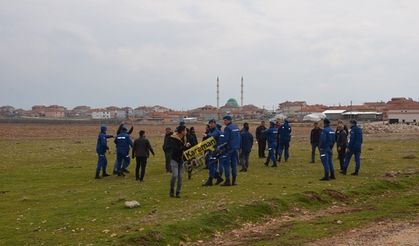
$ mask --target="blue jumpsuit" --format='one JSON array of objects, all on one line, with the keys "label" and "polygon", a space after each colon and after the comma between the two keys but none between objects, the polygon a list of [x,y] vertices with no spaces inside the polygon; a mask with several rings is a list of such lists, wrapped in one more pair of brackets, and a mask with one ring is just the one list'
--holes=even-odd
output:
[{"label": "blue jumpsuit", "polygon": [[360,168],[361,163],[360,159],[362,143],[363,143],[362,129],[355,125],[353,127],[352,125],[350,132],[350,136],[348,144],[348,150],[345,157],[344,168],[342,169],[346,172],[347,169],[350,161],[352,157],[352,155],[355,155],[355,165],[356,163],[355,169],[355,173],[358,173]]},{"label": "blue jumpsuit", "polygon": [[117,163],[118,161],[117,170],[118,174],[121,174],[122,162],[124,159],[124,162],[128,164],[125,166],[128,166],[130,161],[129,150],[131,149],[129,148],[133,146],[133,143],[130,137],[125,128],[122,131],[115,139],[117,154]]},{"label": "blue jumpsuit", "polygon": [[285,162],[289,159],[289,149],[291,138],[291,134],[292,130],[290,125],[289,125],[288,121],[285,121],[283,125],[279,128],[279,139],[278,152],[279,160],[281,160],[282,153],[284,152],[284,156]]},{"label": "blue jumpsuit", "polygon": [[[218,177],[217,170],[218,163],[218,159],[216,158],[215,153],[211,152],[209,154],[209,161],[208,165],[209,171],[209,178],[212,179]],[[214,137],[214,138],[217,142],[217,147],[220,146],[220,139],[221,131],[220,131],[216,128],[212,128],[214,129],[210,129],[209,133],[206,135],[209,137]]]},{"label": "blue jumpsuit", "polygon": [[223,167],[226,179],[226,184],[230,184],[230,167],[231,169],[231,175],[234,181],[237,176],[237,168],[238,156],[238,152],[240,148],[240,131],[238,127],[231,123],[225,127],[224,132],[224,137],[222,141],[226,143],[225,147],[225,154],[221,157],[220,161],[223,163]]},{"label": "blue jumpsuit", "polygon": [[109,149],[107,145],[107,140],[108,138],[112,138],[114,136],[108,135],[106,133],[107,129],[104,125],[103,127],[102,125],[100,134],[98,135],[96,148],[96,152],[98,155],[98,161],[96,169],[96,176],[99,176],[100,170],[102,170],[102,174],[106,174],[107,160],[106,155],[106,151]]},{"label": "blue jumpsuit", "polygon": [[335,132],[328,124],[321,132],[319,145],[321,161],[323,165],[324,169],[324,178],[329,179],[330,177],[334,177],[334,170],[332,157],[333,153],[332,151],[335,140]]},{"label": "blue jumpsuit", "polygon": [[276,125],[271,124],[270,128],[269,128],[263,132],[267,137],[268,147],[268,151],[269,151],[267,160],[265,164],[267,166],[270,160],[272,161],[274,165],[276,165],[276,161],[275,152],[277,148],[277,144],[278,130],[275,126]]}]

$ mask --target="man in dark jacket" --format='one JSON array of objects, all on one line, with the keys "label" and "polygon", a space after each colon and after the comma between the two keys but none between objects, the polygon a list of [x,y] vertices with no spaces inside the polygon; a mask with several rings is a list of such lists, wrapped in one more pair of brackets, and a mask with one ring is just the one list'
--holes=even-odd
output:
[{"label": "man in dark jacket", "polygon": [[[212,186],[213,184],[213,179],[216,178],[216,185],[220,184],[223,180],[217,171],[219,160],[217,157],[217,151],[209,151],[206,156],[206,160],[208,160],[209,177],[206,183],[203,184],[203,186]],[[209,128],[207,132],[204,136],[205,139],[212,137],[216,140],[217,144],[217,148],[221,145],[221,141],[220,137],[223,133],[221,131],[217,129],[217,125],[215,119],[211,119],[208,124],[208,128]]]},{"label": "man in dark jacket", "polygon": [[347,147],[348,149],[346,155],[343,169],[341,173],[345,175],[346,175],[348,166],[350,162],[352,155],[355,155],[355,164],[356,162],[355,171],[350,175],[357,176],[358,176],[360,168],[361,163],[360,158],[363,140],[363,138],[362,129],[357,126],[357,122],[355,120],[351,120],[351,125],[349,142]]},{"label": "man in dark jacket", "polygon": [[275,152],[277,148],[278,134],[278,130],[275,126],[275,122],[271,121],[270,123],[270,127],[262,133],[266,136],[268,144],[268,156],[265,163],[264,162],[265,166],[268,166],[270,161],[272,161],[272,167],[277,167]]},{"label": "man in dark jacket", "polygon": [[336,139],[338,156],[340,163],[340,170],[341,172],[344,168],[344,162],[347,145],[347,132],[343,123],[343,122],[339,121],[338,126],[336,132]]},{"label": "man in dark jacket", "polygon": [[335,177],[332,157],[333,155],[333,151],[332,151],[335,140],[335,133],[331,127],[330,126],[330,122],[327,118],[323,120],[324,124],[324,128],[320,136],[319,146],[321,159],[324,169],[324,177],[319,180],[323,181],[327,181],[331,179],[335,179]]},{"label": "man in dark jacket", "polygon": [[243,128],[241,132],[241,137],[240,162],[243,168],[239,171],[242,172],[247,172],[247,170],[249,166],[249,158],[253,144],[253,136],[249,131],[249,125],[248,123],[244,123]]},{"label": "man in dark jacket", "polygon": [[258,154],[259,158],[266,158],[265,154],[266,144],[266,140],[267,142],[266,135],[262,133],[267,129],[265,125],[265,121],[261,121],[261,123],[256,129],[256,139],[258,143]]},{"label": "man in dark jacket", "polygon": [[102,176],[105,177],[110,176],[106,172],[107,163],[106,152],[109,148],[107,144],[107,139],[109,138],[113,138],[112,134],[111,136],[106,134],[107,128],[106,126],[101,126],[99,135],[98,136],[97,140],[96,151],[98,155],[98,161],[96,171],[95,179],[100,179],[100,170],[102,170]]},{"label": "man in dark jacket", "polygon": [[[136,180],[143,182],[146,167],[147,163],[147,160],[151,152],[154,156],[155,154],[148,139],[147,139],[145,135],[145,131],[141,130],[139,133],[139,138],[134,141],[132,153],[132,159],[136,158],[136,171],[135,169]],[[139,171],[141,168],[141,176],[139,175]]]},{"label": "man in dark jacket", "polygon": [[[120,134],[121,133],[123,128],[129,129],[127,127],[127,121],[123,121],[119,126],[116,133],[116,136]],[[129,173],[128,168],[130,162],[126,163],[123,159],[122,166],[122,170],[125,172]],[[113,174],[117,174],[117,166],[118,164],[117,159],[116,157],[113,170]],[[133,123],[131,120],[131,126],[129,130],[127,130],[127,134],[129,134],[130,135],[133,131]]]},{"label": "man in dark jacket", "polygon": [[284,152],[284,156],[285,162],[287,162],[289,158],[289,149],[291,138],[291,134],[292,130],[287,119],[285,119],[284,122],[284,124],[282,124],[278,131],[279,136],[279,140],[278,153],[279,157],[278,162],[281,162],[281,157],[283,152]]},{"label": "man in dark jacket", "polygon": [[171,172],[171,164],[170,166],[171,155],[169,141],[170,137],[173,133],[169,127],[165,129],[165,134],[163,146],[163,150],[165,154],[165,164],[166,172]]},{"label": "man in dark jacket", "polygon": [[320,135],[322,131],[323,130],[319,127],[317,122],[314,123],[314,127],[311,131],[310,137],[311,149],[311,163],[315,163],[315,156],[316,148],[318,149],[319,147]]},{"label": "man in dark jacket", "polygon": [[169,192],[170,197],[175,197],[175,185],[177,180],[176,193],[176,197],[180,199],[180,193],[182,185],[183,163],[183,152],[191,145],[188,143],[184,143],[184,139],[186,135],[186,127],[183,125],[181,125],[176,128],[176,133],[170,136],[169,141],[171,157],[171,163],[170,161],[172,171],[171,175],[170,186],[170,194]]},{"label": "man in dark jacket", "polygon": [[[226,143],[225,148],[225,154],[226,158],[223,158],[223,165],[224,173],[226,178],[222,186],[227,186],[236,185],[237,169],[238,156],[238,152],[240,148],[241,137],[240,136],[240,129],[236,125],[232,123],[232,117],[228,115],[223,117],[224,125],[225,123],[224,136],[224,142]],[[232,182],[230,182],[230,167],[231,169]]]},{"label": "man in dark jacket", "polygon": [[122,162],[124,161],[127,165],[125,166],[128,166],[130,162],[130,158],[129,153],[130,149],[133,145],[132,141],[129,134],[127,133],[127,129],[123,126],[121,133],[116,137],[114,141],[116,145],[117,155],[117,172],[118,176],[125,176],[123,172],[126,172],[126,169],[122,167]]}]

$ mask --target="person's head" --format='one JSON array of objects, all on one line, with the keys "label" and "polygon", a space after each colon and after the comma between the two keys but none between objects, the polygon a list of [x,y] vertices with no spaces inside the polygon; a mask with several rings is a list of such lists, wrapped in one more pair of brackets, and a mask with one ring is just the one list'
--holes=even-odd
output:
[{"label": "person's head", "polygon": [[355,120],[351,120],[350,122],[351,126],[356,126],[357,125],[357,121]]},{"label": "person's head", "polygon": [[343,121],[341,120],[339,120],[338,123],[338,127],[339,129],[343,129],[344,127]]},{"label": "person's head", "polygon": [[222,125],[218,124],[216,124],[216,128],[221,131],[222,129]]},{"label": "person's head", "polygon": [[246,121],[243,125],[243,129],[246,131],[249,131],[249,125]]},{"label": "person's head", "polygon": [[265,121],[261,121],[261,126],[265,127]]},{"label": "person's head", "polygon": [[274,121],[270,121],[270,127],[275,127],[275,123],[276,124]]},{"label": "person's head", "polygon": [[107,129],[108,128],[104,125],[103,124],[100,128],[100,130],[102,133],[106,133]]},{"label": "person's head", "polygon": [[142,137],[146,136],[145,135],[145,131],[144,130],[140,130],[139,132],[139,136]]},{"label": "person's head", "polygon": [[217,124],[216,123],[215,119],[211,119],[210,121],[209,119],[208,125],[210,129],[211,129],[215,128]]},{"label": "person's head", "polygon": [[318,127],[318,122],[314,122],[313,125],[314,128],[318,128],[319,126]]},{"label": "person's head", "polygon": [[190,129],[190,133],[193,134],[195,133],[195,131],[194,127],[191,127]]},{"label": "person's head", "polygon": [[176,130],[176,132],[182,139],[186,134],[187,133],[186,130],[187,130],[186,127],[187,126],[182,125],[180,126],[178,126]]},{"label": "person's head", "polygon": [[168,127],[165,129],[166,134],[167,134],[171,133],[171,129],[172,128]]},{"label": "person's head", "polygon": [[330,120],[326,118],[323,120],[323,122],[325,127],[329,126],[330,124]]},{"label": "person's head", "polygon": [[185,126],[185,122],[182,120],[181,122],[180,120],[179,126]]},{"label": "person's head", "polygon": [[232,121],[232,117],[228,115],[227,115],[223,117],[223,120],[225,125],[229,125]]},{"label": "person's head", "polygon": [[126,133],[128,131],[126,127],[124,127],[126,126],[122,127],[121,131],[124,133]]},{"label": "person's head", "polygon": [[286,118],[284,121],[285,124],[288,124],[289,122],[288,118],[287,120]]}]

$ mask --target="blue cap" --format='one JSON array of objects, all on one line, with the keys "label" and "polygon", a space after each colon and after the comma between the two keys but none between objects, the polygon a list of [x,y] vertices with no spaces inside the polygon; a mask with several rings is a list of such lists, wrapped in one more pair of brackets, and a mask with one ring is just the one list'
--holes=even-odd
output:
[{"label": "blue cap", "polygon": [[100,128],[101,133],[102,132],[106,132],[107,131],[107,127],[104,125],[103,124]]},{"label": "blue cap", "polygon": [[223,117],[223,121],[224,120],[232,121],[232,117],[229,115],[227,115]]},{"label": "blue cap", "polygon": [[210,119],[212,120],[209,120],[208,124],[212,123],[216,123],[216,120],[214,119]]}]

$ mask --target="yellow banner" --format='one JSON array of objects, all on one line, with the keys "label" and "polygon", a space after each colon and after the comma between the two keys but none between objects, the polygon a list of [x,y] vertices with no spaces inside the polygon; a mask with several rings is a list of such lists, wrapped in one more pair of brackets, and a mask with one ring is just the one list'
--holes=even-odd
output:
[{"label": "yellow banner", "polygon": [[211,137],[189,149],[184,152],[184,156],[186,160],[190,160],[195,159],[204,155],[205,152],[209,150],[211,151],[215,151],[216,142],[215,138]]}]

